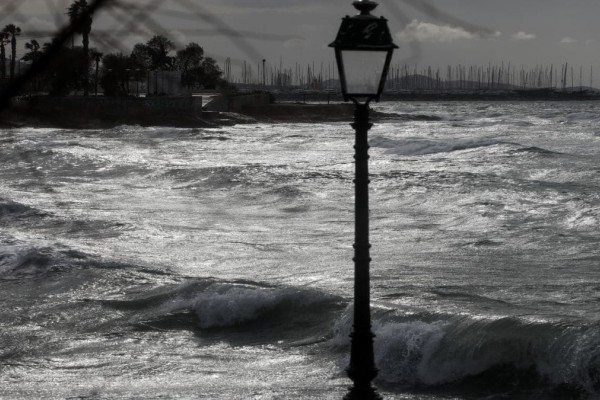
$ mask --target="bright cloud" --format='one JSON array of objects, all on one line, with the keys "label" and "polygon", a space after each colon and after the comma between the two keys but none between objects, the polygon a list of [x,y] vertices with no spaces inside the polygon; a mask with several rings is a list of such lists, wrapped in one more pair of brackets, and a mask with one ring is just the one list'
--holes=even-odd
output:
[{"label": "bright cloud", "polygon": [[561,44],[569,44],[577,42],[577,40],[573,38],[567,36],[567,37],[562,38],[559,42]]},{"label": "bright cloud", "polygon": [[432,23],[424,22],[414,19],[400,32],[396,34],[396,38],[400,41],[407,42],[448,42],[463,39],[475,39],[480,37],[479,35],[468,31],[461,27],[455,27],[448,25],[436,25]]},{"label": "bright cloud", "polygon": [[536,35],[534,34],[528,33],[521,31],[512,35],[512,38],[515,40],[531,40],[536,38]]},{"label": "bright cloud", "polygon": [[173,40],[176,45],[176,47],[181,47],[185,46],[187,42],[187,38],[185,34],[182,32],[178,30],[173,30],[169,32],[169,38]]}]

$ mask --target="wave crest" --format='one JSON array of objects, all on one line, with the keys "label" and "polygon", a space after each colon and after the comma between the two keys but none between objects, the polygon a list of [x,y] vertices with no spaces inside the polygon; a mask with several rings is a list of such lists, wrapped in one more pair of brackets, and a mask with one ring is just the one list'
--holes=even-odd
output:
[{"label": "wave crest", "polygon": [[0,275],[11,275],[36,274],[43,271],[46,271],[51,262],[51,255],[49,249],[19,249],[11,250],[4,248],[0,250]]},{"label": "wave crest", "polygon": [[9,200],[5,200],[0,198],[0,220],[5,219],[18,217],[19,218],[31,216],[42,216],[46,215],[46,214],[36,209],[26,205]]},{"label": "wave crest", "polygon": [[[567,388],[571,391],[593,395],[600,395],[600,330],[598,324],[567,324],[523,318],[475,318],[466,316],[416,315],[390,318],[387,311],[374,310],[373,331],[376,336],[374,343],[375,361],[379,370],[378,381],[387,386],[418,389],[423,388],[465,387],[470,385],[470,389],[482,392],[501,385],[514,387],[516,391],[542,390],[550,392]],[[347,346],[349,342],[348,335],[351,329],[351,305],[339,319],[333,344]]]},{"label": "wave crest", "polygon": [[178,294],[175,298],[162,305],[160,313],[171,313],[186,310],[194,310],[198,320],[198,326],[202,329],[230,327],[250,322],[270,315],[275,318],[282,315],[310,307],[324,305],[328,303],[335,303],[339,300],[332,296],[313,289],[300,289],[289,287],[268,287],[246,284],[215,283],[215,282],[192,294],[187,290]]},{"label": "wave crest", "polygon": [[425,155],[439,153],[445,153],[482,147],[487,147],[503,143],[496,140],[490,139],[466,139],[447,141],[437,141],[422,139],[392,139],[381,137],[373,137],[370,142],[371,146],[387,149],[385,153],[405,156],[410,155]]}]

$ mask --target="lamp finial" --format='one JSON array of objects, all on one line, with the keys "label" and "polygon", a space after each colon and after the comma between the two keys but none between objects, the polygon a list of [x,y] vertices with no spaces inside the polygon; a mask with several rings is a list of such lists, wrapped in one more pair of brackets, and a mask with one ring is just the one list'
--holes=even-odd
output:
[{"label": "lamp finial", "polygon": [[378,5],[379,4],[375,2],[370,0],[357,0],[353,2],[353,6],[358,10],[359,10],[361,15],[370,15],[370,12],[375,9]]}]

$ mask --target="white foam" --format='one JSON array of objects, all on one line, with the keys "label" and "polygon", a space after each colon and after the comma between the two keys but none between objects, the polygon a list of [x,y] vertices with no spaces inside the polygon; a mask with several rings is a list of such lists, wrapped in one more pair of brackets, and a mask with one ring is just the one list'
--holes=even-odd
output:
[{"label": "white foam", "polygon": [[411,386],[421,383],[437,383],[446,377],[431,376],[430,359],[436,352],[449,324],[446,322],[440,321],[429,323],[418,321],[413,322],[380,324],[374,325],[374,332],[377,338],[374,348],[376,361],[376,365],[381,366],[381,370],[379,374],[379,379],[392,383]]}]

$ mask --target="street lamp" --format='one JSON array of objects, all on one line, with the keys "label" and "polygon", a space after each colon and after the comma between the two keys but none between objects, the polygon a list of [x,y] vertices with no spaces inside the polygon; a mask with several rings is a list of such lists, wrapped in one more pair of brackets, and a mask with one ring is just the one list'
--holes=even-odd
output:
[{"label": "street lamp", "polygon": [[343,19],[335,41],[330,45],[335,51],[344,101],[351,100],[355,105],[354,123],[352,125],[356,133],[355,156],[355,236],[354,253],[355,275],[353,329],[351,336],[351,351],[350,362],[347,372],[354,384],[345,397],[346,400],[361,400],[382,399],[371,385],[378,372],[375,366],[373,350],[373,334],[371,330],[370,311],[370,279],[369,268],[370,260],[368,190],[368,130],[373,126],[369,121],[369,103],[373,100],[378,101],[383,90],[393,51],[398,47],[393,42],[385,17],[377,18],[369,13],[377,7],[377,3],[370,0],[353,1],[354,6],[360,13],[351,17],[347,16]]}]

